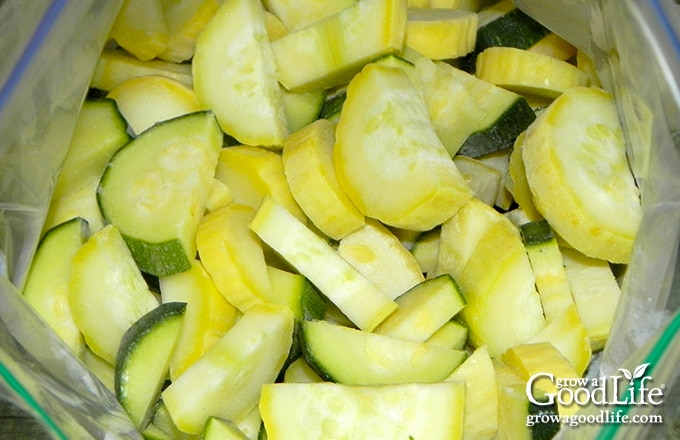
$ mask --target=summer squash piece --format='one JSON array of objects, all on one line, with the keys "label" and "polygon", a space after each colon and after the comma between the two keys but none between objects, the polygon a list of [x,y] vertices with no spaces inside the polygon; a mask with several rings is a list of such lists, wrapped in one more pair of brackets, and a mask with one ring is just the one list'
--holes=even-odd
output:
[{"label": "summer squash piece", "polygon": [[162,398],[174,422],[181,431],[199,435],[210,415],[238,422],[257,406],[263,384],[274,382],[288,354],[292,340],[294,321],[294,315],[287,307],[276,305],[258,305],[250,308],[222,338],[203,356],[162,392]]},{"label": "summer squash piece", "polygon": [[122,338],[115,365],[115,389],[117,398],[137,427],[144,428],[151,419],[153,407],[160,395],[161,389],[168,375],[170,361],[181,330],[186,303],[168,302],[160,305],[143,316],[126,331]]},{"label": "summer squash piece", "polygon": [[83,337],[74,320],[68,300],[68,290],[72,267],[73,256],[87,239],[89,234],[89,228],[86,220],[77,217],[54,227],[47,231],[41,240],[35,254],[23,288],[22,294],[25,299],[77,356],[86,349]]},{"label": "summer squash piece", "polygon": [[74,256],[68,291],[68,300],[76,325],[83,335],[88,346],[92,351],[110,363],[114,365],[123,334],[143,315],[158,306],[158,301],[150,291],[121,235],[114,225],[109,225],[92,235],[78,250]]},{"label": "summer squash piece", "polygon": [[[358,327],[369,331],[373,329],[397,308],[396,304],[345,260],[326,241],[304,225],[283,207],[267,197],[263,201],[250,224],[250,228],[300,273],[306,277]],[[282,234],[283,229],[286,233]]]},{"label": "summer squash piece", "polygon": [[586,255],[616,263],[628,263],[634,240],[640,225],[642,214],[640,195],[627,161],[622,128],[613,98],[609,93],[597,88],[576,87],[568,90],[547,107],[527,130],[522,147],[522,158],[525,166],[526,176],[536,207],[558,235],[573,247]]},{"label": "summer squash piece", "polygon": [[388,225],[404,229],[423,231],[431,229],[449,218],[472,197],[472,193],[435,132],[421,95],[403,69],[377,64],[369,64],[353,78],[347,89],[347,95],[336,131],[336,142],[333,154],[336,171],[341,186],[361,212]]},{"label": "summer squash piece", "polygon": [[324,379],[350,385],[378,385],[408,383],[432,383],[441,381],[466,359],[466,352],[420,342],[416,342],[333,324],[323,321],[303,321],[300,337],[304,356],[310,366]]},{"label": "summer squash piece", "polygon": [[350,386],[325,382],[321,383],[289,384],[268,384],[263,387],[260,408],[268,440],[314,440],[322,438],[350,438],[354,440],[373,440],[379,438],[399,439],[458,440],[462,438],[463,412],[466,389],[462,383],[406,384],[379,386]]},{"label": "summer squash piece", "polygon": [[141,270],[155,276],[166,276],[189,269],[196,253],[195,235],[206,206],[219,152],[222,146],[222,134],[212,112],[197,112],[166,121],[151,128],[119,150],[110,161],[102,177],[97,194],[99,205],[106,220],[117,227],[125,240]]},{"label": "summer squash piece", "polygon": [[267,34],[264,8],[259,0],[231,0],[223,3],[211,20],[203,29],[197,39],[192,65],[195,93],[201,105],[213,110],[223,131],[242,143],[255,146],[260,145],[278,149],[289,134],[288,122],[285,114],[281,89],[277,80],[276,67]]},{"label": "summer squash piece", "polygon": [[385,54],[400,52],[403,46],[406,28],[406,0],[361,0],[335,14],[289,34],[273,42],[272,47],[278,73],[278,79],[285,88],[292,91],[304,91],[329,88],[345,84],[367,63]]}]

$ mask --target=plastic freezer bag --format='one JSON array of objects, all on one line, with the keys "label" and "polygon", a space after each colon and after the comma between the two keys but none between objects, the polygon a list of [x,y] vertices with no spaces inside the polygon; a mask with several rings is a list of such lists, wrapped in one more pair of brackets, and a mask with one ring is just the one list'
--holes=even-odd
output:
[{"label": "plastic freezer bag", "polygon": [[0,0],[0,276],[0,396],[26,409],[42,422],[49,433],[56,438],[140,438],[112,394],[82,366],[24,302],[19,293],[38,240],[57,173],[67,151],[77,115],[95,65],[121,1]]},{"label": "plastic freezer bag", "polygon": [[[19,297],[16,286],[20,287],[36,245],[56,173],[62,161],[89,78],[120,1],[36,1],[0,0],[0,134],[0,274],[0,347],[0,392],[33,412],[56,438],[139,438],[112,395],[78,363]],[[678,307],[680,286],[676,268],[680,226],[680,161],[677,134],[680,128],[678,83],[680,59],[677,28],[679,7],[674,0],[515,0],[519,7],[593,57],[605,87],[614,93],[625,125],[631,163],[642,191],[645,212],[642,229],[623,287],[623,296],[612,338],[599,362],[598,373],[609,374],[623,367],[630,369],[645,362],[654,363],[654,381],[665,383],[667,396],[677,395],[676,368],[680,351]],[[670,396],[664,408],[666,423],[656,430],[645,431],[614,425],[562,430],[562,436],[614,438],[665,435],[672,426],[678,405]]]}]

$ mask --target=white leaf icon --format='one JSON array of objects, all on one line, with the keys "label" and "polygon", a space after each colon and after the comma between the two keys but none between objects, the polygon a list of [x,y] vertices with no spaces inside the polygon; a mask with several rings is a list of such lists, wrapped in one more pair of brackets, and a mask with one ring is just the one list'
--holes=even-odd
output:
[{"label": "white leaf icon", "polygon": [[632,376],[632,379],[628,379],[631,380],[642,377],[644,375],[645,371],[650,364],[648,363],[644,363],[646,364],[642,364],[635,368],[634,372]]},{"label": "white leaf icon", "polygon": [[626,379],[630,381],[634,378],[633,377],[631,373],[626,369],[625,368],[621,368],[617,370],[620,371],[621,371]]}]

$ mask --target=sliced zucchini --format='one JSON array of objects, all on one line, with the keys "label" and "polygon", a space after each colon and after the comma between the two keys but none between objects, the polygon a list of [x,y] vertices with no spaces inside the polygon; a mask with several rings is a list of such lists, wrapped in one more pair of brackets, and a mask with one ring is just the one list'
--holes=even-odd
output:
[{"label": "sliced zucchini", "polygon": [[162,303],[179,302],[186,303],[185,317],[178,340],[171,359],[169,369],[170,379],[174,380],[178,377],[216,343],[233,325],[236,319],[236,310],[217,289],[214,283],[199,261],[195,260],[187,271],[161,278],[159,279]]},{"label": "sliced zucchini", "polygon": [[468,332],[468,327],[463,323],[457,319],[453,319],[444,324],[425,341],[429,344],[439,345],[450,348],[460,350],[464,349],[467,340]]},{"label": "sliced zucchini", "polygon": [[212,179],[210,190],[206,204],[206,213],[210,213],[226,206],[233,202],[233,195],[230,189],[224,183],[216,179]]},{"label": "sliced zucchini", "polygon": [[114,225],[109,225],[90,236],[74,255],[68,291],[68,300],[76,325],[83,335],[88,346],[96,354],[114,365],[123,335],[140,317],[158,306],[158,300],[150,291],[121,235]]},{"label": "sliced zucchini", "polygon": [[164,13],[162,0],[125,0],[122,5],[111,30],[110,35],[120,46],[140,60],[145,61],[151,60],[166,50],[169,39],[169,35]]},{"label": "sliced zucchini", "polygon": [[267,9],[275,14],[282,22],[288,30],[292,32],[305,27],[337,13],[342,10],[355,4],[358,0],[340,0],[329,2],[320,2],[316,0],[264,0],[263,2]]},{"label": "sliced zucchini", "polygon": [[191,59],[194,54],[197,36],[214,15],[218,9],[221,3],[214,0],[193,0],[183,1],[161,0],[163,4],[163,10],[168,30],[169,37],[166,50],[158,55],[158,58],[175,63],[181,63]]},{"label": "sliced zucchini", "polygon": [[333,161],[333,149],[335,141],[335,124],[325,119],[320,119],[285,139],[282,156],[283,166],[290,191],[300,207],[318,229],[328,236],[337,240],[360,227],[364,222],[364,215],[357,209],[338,183]]},{"label": "sliced zucchini", "polygon": [[22,293],[23,297],[76,355],[82,353],[85,348],[85,342],[81,333],[76,324],[69,304],[68,295],[69,280],[71,275],[73,257],[89,236],[89,228],[86,220],[77,217],[54,227],[47,231],[38,245],[25,281]]},{"label": "sliced zucchini", "polygon": [[509,104],[499,116],[491,124],[479,129],[468,136],[458,152],[459,154],[477,158],[494,152],[500,150],[505,150],[513,146],[514,142],[518,135],[524,131],[535,119],[535,114],[528,102],[522,97],[517,97],[513,102]]},{"label": "sliced zucchini", "polygon": [[286,369],[284,376],[283,382],[290,383],[308,383],[323,382],[323,380],[307,363],[302,356],[291,363]]},{"label": "sliced zucchini", "polygon": [[325,315],[327,307],[327,303],[320,293],[304,276],[294,273],[282,270],[274,267],[268,266],[268,271],[272,286],[272,296],[264,299],[266,302],[288,306],[296,317],[294,336],[289,355],[284,365],[282,373],[286,373],[290,364],[299,359],[302,353],[297,335],[300,331],[299,326],[299,321],[305,319],[322,319]]},{"label": "sliced zucchini", "polygon": [[566,62],[541,53],[509,47],[491,47],[486,49],[477,56],[475,71],[476,76],[491,83],[522,94],[550,98],[555,98],[570,87],[588,86],[590,82],[589,77],[575,66]]},{"label": "sliced zucchini", "polygon": [[535,206],[530,188],[526,178],[526,173],[522,156],[523,143],[525,134],[524,131],[517,138],[509,158],[508,167],[509,183],[508,188],[512,195],[514,200],[519,206],[523,212],[530,221],[537,221],[544,220],[542,216],[537,210]]},{"label": "sliced zucchini", "polygon": [[478,27],[474,50],[468,60],[469,71],[474,71],[476,58],[478,54],[490,47],[500,46],[527,49],[547,35],[551,31],[515,6],[513,0],[501,0],[479,11]]},{"label": "sliced zucchini", "polygon": [[[281,205],[266,196],[250,225],[251,229],[266,243],[276,251],[301,274],[308,278],[329,300],[338,306],[346,316],[361,329],[372,330],[397,308],[396,304],[363,276],[334,250],[329,244],[299,221]],[[282,230],[287,232],[282,235]]]},{"label": "sliced zucchini", "polygon": [[173,440],[172,436],[164,430],[158,427],[154,423],[149,423],[142,431],[141,433],[144,440]]},{"label": "sliced zucchini", "polygon": [[408,8],[407,15],[406,35],[404,44],[432,60],[454,59],[468,54],[474,50],[478,24],[478,17],[476,13],[450,8],[427,7],[429,8]]},{"label": "sliced zucchini", "polygon": [[166,407],[161,399],[159,399],[156,404],[152,419],[147,428],[142,434],[146,438],[149,429],[153,429],[159,437],[159,440],[197,440],[198,436],[181,431],[177,427],[173,421]]},{"label": "sliced zucchini", "polygon": [[576,306],[573,303],[564,309],[560,314],[552,318],[546,327],[536,335],[527,341],[528,343],[549,342],[567,359],[579,375],[583,375],[591,361],[592,355],[591,343],[588,336],[588,332],[578,313]]},{"label": "sliced zucchini", "polygon": [[536,280],[536,284],[546,318],[549,321],[558,316],[566,309],[574,304],[570,287],[564,267],[562,255],[551,227],[546,221],[542,220],[521,225],[520,231]]},{"label": "sliced zucchini", "polygon": [[424,57],[416,60],[415,65],[422,81],[426,104],[438,136],[452,157],[457,153],[476,158],[494,151],[510,148],[517,136],[535,120],[535,114],[524,98],[517,94],[483,80],[445,63],[432,61]]},{"label": "sliced zucchini", "polygon": [[296,201],[287,182],[281,155],[263,148],[240,145],[222,148],[219,157],[215,177],[226,185],[232,193],[234,202],[249,206],[253,209],[257,208],[266,194],[284,206],[301,221],[306,222],[307,218]]},{"label": "sliced zucchini", "polygon": [[281,20],[273,13],[269,9],[265,9],[265,23],[267,31],[267,35],[270,42],[278,39],[288,34],[289,31]]},{"label": "sliced zucchini", "polygon": [[102,177],[97,194],[99,205],[106,220],[117,227],[124,238],[141,270],[157,276],[166,276],[189,269],[196,253],[195,236],[202,215],[205,209],[222,141],[222,134],[211,112],[198,112],[170,120],[154,126],[119,150],[110,161]]},{"label": "sliced zucchini", "polygon": [[[469,342],[476,347],[486,345],[491,356],[497,356],[512,346],[526,341],[541,331],[546,324],[539,296],[535,287],[535,278],[518,229],[506,218],[491,207],[475,198],[442,226],[438,268],[437,273],[449,273],[459,284],[467,303],[460,316],[469,327]],[[522,315],[521,320],[515,318]]]},{"label": "sliced zucchini", "polygon": [[289,129],[291,133],[303,128],[314,121],[318,118],[325,100],[326,94],[324,90],[316,90],[305,92],[292,92],[282,89],[282,95],[284,111],[289,124]]},{"label": "sliced zucchini", "polygon": [[148,61],[141,61],[123,50],[119,48],[115,49],[105,48],[102,52],[100,56],[89,87],[105,91],[110,91],[125,81],[131,78],[149,75],[162,75],[179,81],[189,86],[193,85],[193,79],[191,69],[191,64],[178,64],[156,59]]},{"label": "sliced zucchini", "polygon": [[101,229],[104,223],[96,198],[97,186],[107,164],[115,152],[131,140],[127,130],[127,124],[118,110],[114,99],[86,99],[81,108],[68,152],[56,183],[43,228],[43,233],[53,227],[75,217],[81,217],[87,221],[91,231],[95,232]]},{"label": "sliced zucchini", "polygon": [[463,432],[465,440],[494,439],[498,428],[499,413],[503,410],[498,404],[495,373],[491,357],[485,345],[475,349],[459,367],[455,369],[451,375],[444,380],[448,382],[464,382],[468,391],[465,396],[464,425]]},{"label": "sliced zucchini", "polygon": [[545,109],[527,131],[523,142],[522,155],[528,181],[536,207],[559,236],[576,249],[589,256],[619,263],[628,263],[642,215],[640,195],[626,157],[623,133],[613,97],[608,93],[598,88],[576,87],[568,90]]},{"label": "sliced zucchini", "polygon": [[414,257],[391,231],[379,222],[373,219],[366,219],[364,225],[342,238],[337,245],[338,254],[353,266],[373,284],[391,299],[395,299],[423,281],[424,277],[418,264]]},{"label": "sliced zucchini", "polygon": [[378,219],[386,225],[410,230],[423,231],[431,229],[451,216],[472,197],[472,193],[450,158],[444,146],[438,138],[420,94],[403,69],[373,63],[368,65],[352,79],[347,91],[348,98],[344,105],[336,131],[336,144],[333,152],[336,171],[341,186],[364,215]]},{"label": "sliced zucchini", "polygon": [[337,122],[339,118],[340,113],[344,103],[346,99],[346,93],[344,90],[326,99],[320,111],[319,115],[319,119],[326,119],[333,122]]},{"label": "sliced zucchini", "polygon": [[379,385],[415,382],[420,383],[431,383],[440,381],[445,378],[459,365],[463,362],[466,356],[465,352],[396,338],[333,324],[323,321],[303,321],[301,325],[301,343],[304,357],[309,365],[325,380],[351,385]]},{"label": "sliced zucchini", "polygon": [[228,420],[216,417],[209,417],[204,427],[201,438],[204,440],[249,440],[249,437],[232,422]]},{"label": "sliced zucchini", "polygon": [[322,319],[325,315],[327,304],[323,297],[311,283],[302,275],[282,270],[268,265],[267,269],[272,286],[272,296],[266,299],[269,302],[288,306],[293,312],[297,319]]},{"label": "sliced zucchini", "polygon": [[260,304],[272,295],[272,288],[268,273],[262,242],[249,228],[249,224],[253,218],[255,212],[251,207],[236,203],[231,204],[204,216],[198,228],[196,239],[199,257],[217,288],[227,300],[231,304],[243,312],[255,304]]},{"label": "sliced zucchini", "polygon": [[621,296],[621,289],[609,263],[603,260],[588,257],[573,249],[562,247],[561,249],[567,277],[578,313],[587,331],[592,350],[597,351],[603,348],[609,336],[618,303]]},{"label": "sliced zucchini", "polygon": [[160,75],[148,75],[150,76],[137,77],[126,80],[107,93],[107,97],[115,100],[119,110],[135,134],[141,133],[156,123],[201,110],[192,88],[179,81]]},{"label": "sliced zucchini", "polygon": [[493,206],[497,199],[499,187],[503,178],[501,172],[492,167],[486,165],[482,162],[474,158],[463,155],[457,155],[452,159],[477,198],[489,205]]},{"label": "sliced zucchini", "polygon": [[[524,380],[528,382],[531,377],[537,374],[553,374],[553,379],[544,376],[534,380],[532,384],[525,384],[536,399],[543,399],[547,393],[557,393],[558,389],[555,383],[558,379],[576,379],[580,377],[568,360],[563,356],[558,349],[548,342],[521,344],[514,347],[501,355],[500,359],[508,365]],[[558,401],[558,412],[562,415],[570,415],[579,410],[579,405],[572,403],[563,404]]]},{"label": "sliced zucchini", "polygon": [[411,251],[424,274],[434,273],[436,269],[437,265],[439,250],[439,245],[440,229],[436,227],[435,229],[422,233],[415,242]]},{"label": "sliced zucchini", "polygon": [[496,376],[496,382],[498,390],[498,406],[504,410],[499,411],[499,421],[496,439],[501,440],[548,440],[553,438],[560,428],[560,421],[552,420],[547,422],[543,421],[534,421],[534,417],[542,420],[548,419],[552,416],[558,417],[557,404],[538,406],[529,401],[526,391],[526,382],[511,368],[499,361],[495,361],[494,365]]},{"label": "sliced zucchini", "polygon": [[354,440],[397,439],[460,440],[462,436],[463,412],[466,390],[462,383],[403,384],[380,386],[352,386],[330,383],[313,383],[297,384],[266,384],[263,388],[260,408],[268,440],[315,440],[323,438],[350,438]]},{"label": "sliced zucchini", "polygon": [[81,353],[79,357],[90,372],[94,374],[111,392],[115,394],[115,367],[109,362],[97,355],[90,349],[86,347]]},{"label": "sliced zucchini", "polygon": [[431,278],[423,281],[401,295],[395,301],[399,308],[375,329],[375,333],[381,334],[417,342],[427,341],[434,333],[453,318],[465,305],[465,299],[455,281],[450,275],[446,274]]},{"label": "sliced zucchini", "polygon": [[273,382],[276,378],[289,352],[292,340],[294,321],[294,315],[287,307],[269,304],[254,306],[247,310],[230,330],[203,356],[162,392],[162,399],[177,427],[187,433],[199,434],[210,416],[231,420],[240,420],[257,406],[263,384]]},{"label": "sliced zucchini", "polygon": [[169,302],[162,304],[144,315],[127,330],[122,338],[116,359],[115,370],[115,389],[117,398],[130,417],[132,421],[138,428],[143,429],[150,420],[154,406],[169,372],[169,367],[175,345],[179,337],[187,303]]},{"label": "sliced zucchini", "polygon": [[192,64],[195,92],[201,105],[214,111],[223,131],[244,144],[279,148],[290,132],[284,108],[281,88],[277,80],[276,67],[267,35],[264,9],[261,2],[256,0],[232,0],[223,3],[210,21],[203,29],[198,37]]},{"label": "sliced zucchini", "polygon": [[388,53],[398,53],[403,45],[406,28],[406,9],[405,0],[361,0],[329,17],[293,32],[273,42],[271,46],[274,54],[279,80],[286,89],[293,91],[306,91],[318,89],[326,89],[345,84],[368,62]]},{"label": "sliced zucchini", "polygon": [[493,204],[495,207],[504,212],[511,208],[513,201],[512,195],[509,190],[507,182],[510,180],[509,173],[509,160],[511,149],[504,149],[492,152],[479,157],[478,160],[483,164],[496,170],[502,175],[497,190],[497,196]]},{"label": "sliced zucchini", "polygon": [[558,35],[552,32],[551,32],[539,40],[528,48],[529,51],[536,52],[551,56],[558,59],[566,61],[575,57],[577,53],[577,48]]}]

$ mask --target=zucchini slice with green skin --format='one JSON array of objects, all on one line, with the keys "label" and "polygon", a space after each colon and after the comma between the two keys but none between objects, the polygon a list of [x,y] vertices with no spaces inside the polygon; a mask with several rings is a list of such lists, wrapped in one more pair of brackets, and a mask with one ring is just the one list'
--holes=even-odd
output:
[{"label": "zucchini slice with green skin", "polygon": [[106,98],[98,99],[87,98],[83,103],[68,151],[54,189],[43,228],[43,232],[74,217],[81,217],[87,220],[91,231],[95,232],[102,228],[104,223],[96,198],[97,187],[107,164],[115,152],[130,141],[130,136],[127,132],[128,125],[118,109],[115,100]]},{"label": "zucchini slice with green skin", "polygon": [[380,385],[415,382],[420,383],[435,383],[445,378],[466,359],[466,352],[433,345],[405,340],[333,324],[323,321],[302,321],[300,334],[303,354],[309,365],[325,380],[351,385]]},{"label": "zucchini slice with green skin", "polygon": [[524,223],[520,228],[520,233],[536,279],[536,284],[546,318],[549,321],[558,316],[566,309],[574,303],[571,290],[564,266],[563,259],[554,232],[546,220]]},{"label": "zucchini slice with green skin", "polygon": [[122,339],[116,360],[115,371],[115,390],[117,398],[136,426],[143,428],[150,420],[154,406],[160,394],[161,388],[168,375],[170,362],[181,328],[187,303],[169,302],[160,305],[143,316],[127,330]]},{"label": "zucchini slice with green skin", "polygon": [[249,440],[249,437],[232,422],[228,420],[215,417],[210,417],[206,423],[202,435],[202,440]]},{"label": "zucchini slice with green skin", "polygon": [[[499,361],[495,361],[494,365],[499,406],[504,409],[499,413],[497,440],[548,440],[554,437],[560,427],[558,411],[556,404],[541,406],[536,405],[529,401],[526,391],[526,382],[520,377],[508,366]],[[550,419],[552,415],[557,420],[541,421]]]},{"label": "zucchini slice with green skin", "polygon": [[89,233],[88,223],[85,219],[77,217],[48,230],[40,241],[27,276],[22,293],[24,298],[66,344],[78,356],[85,348],[85,343],[83,337],[74,320],[72,312],[68,302],[68,286],[71,273],[73,257],[86,240]]},{"label": "zucchini slice with green skin", "polygon": [[189,269],[196,253],[195,237],[201,217],[205,209],[223,137],[220,128],[211,112],[197,112],[160,123],[149,129],[119,150],[110,161],[101,179],[97,193],[98,202],[105,219],[119,229],[140,269],[144,272],[159,276],[166,276]]},{"label": "zucchini slice with green skin", "polygon": [[399,308],[382,323],[375,331],[376,333],[418,342],[425,341],[465,306],[465,299],[458,285],[450,275],[446,274],[422,281],[394,300]]},{"label": "zucchini slice with green skin", "polygon": [[268,384],[263,387],[260,409],[268,440],[285,440],[350,439],[354,440],[399,439],[458,440],[462,438],[465,391],[465,386],[461,383],[416,384],[412,383],[377,386],[351,386],[325,382],[321,383],[304,383]]},{"label": "zucchini slice with green skin", "polygon": [[464,349],[467,340],[468,332],[468,327],[463,323],[457,319],[453,319],[443,325],[425,341],[430,344],[439,345],[460,350]]},{"label": "zucchini slice with green skin", "polygon": [[525,98],[518,95],[502,112],[498,118],[489,125],[476,131],[469,136],[465,141],[458,152],[459,154],[471,157],[480,157],[499,150],[507,149],[513,146],[516,139],[536,118],[535,113]]},{"label": "zucchini slice with green skin", "polygon": [[435,62],[423,57],[414,62],[420,76],[426,104],[437,134],[451,156],[458,154],[476,158],[500,150],[511,148],[517,136],[529,126],[537,117],[524,97],[442,62]]},{"label": "zucchini slice with green skin", "polygon": [[479,12],[479,19],[474,51],[466,57],[466,70],[474,72],[477,55],[489,47],[503,46],[527,49],[547,35],[551,31],[515,6],[512,0],[503,0]]}]

